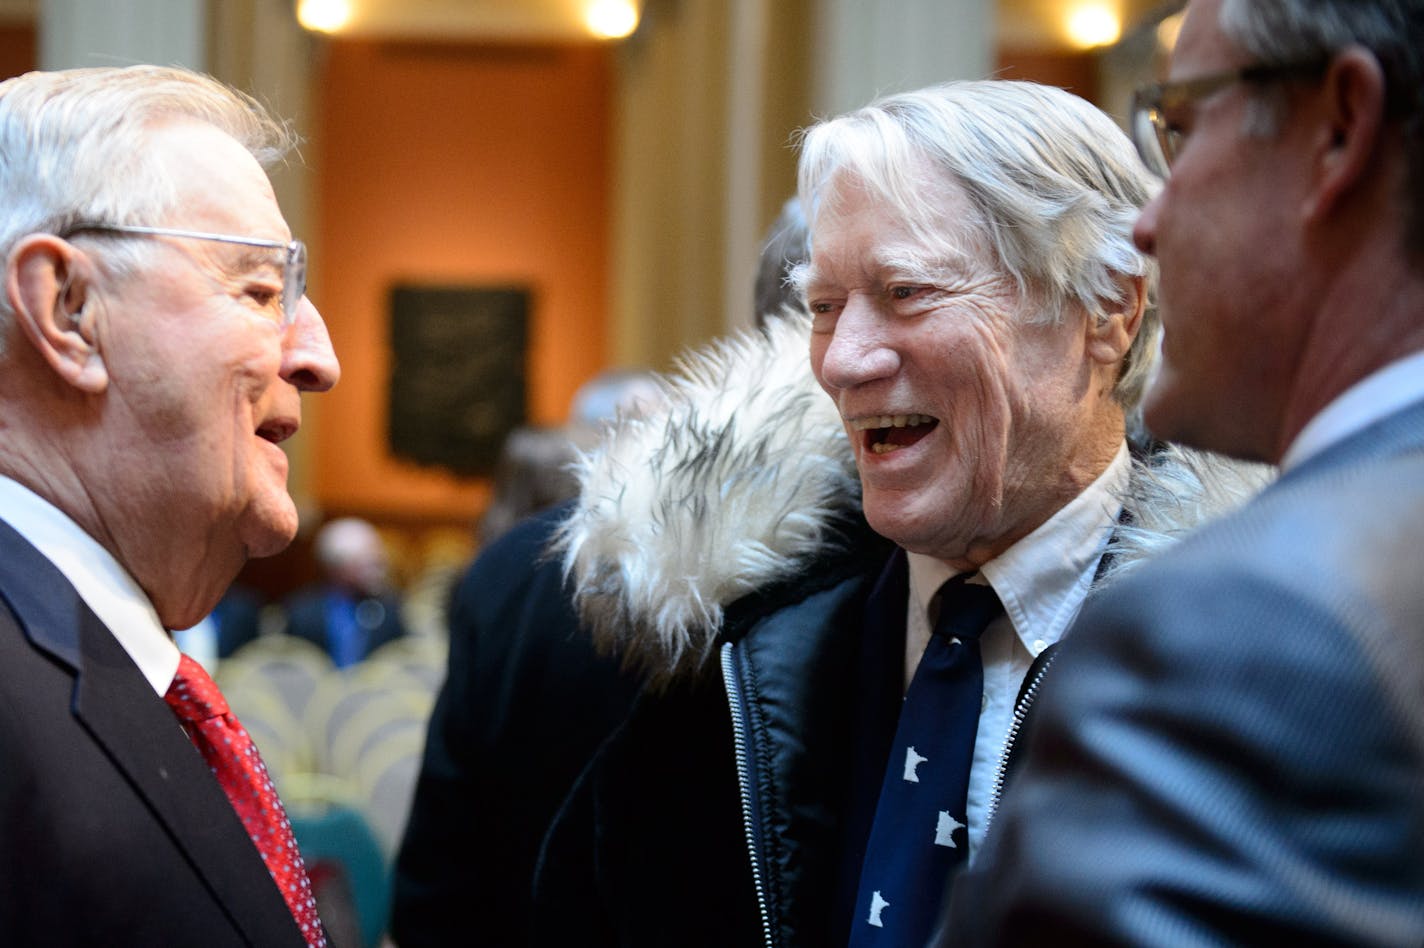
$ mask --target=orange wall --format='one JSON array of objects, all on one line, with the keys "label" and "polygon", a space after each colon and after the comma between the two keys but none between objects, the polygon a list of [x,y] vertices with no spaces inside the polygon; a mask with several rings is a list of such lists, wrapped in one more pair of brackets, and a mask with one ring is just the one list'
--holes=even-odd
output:
[{"label": "orange wall", "polygon": [[560,423],[577,386],[606,366],[612,59],[605,46],[522,47],[396,44],[345,40],[326,45],[317,68],[315,154],[318,167],[312,293],[327,322],[344,371],[340,385],[321,400],[313,460],[315,500],[330,512],[356,512],[378,519],[467,520],[477,514],[487,498],[487,483],[392,459],[385,448],[388,358],[388,293],[394,283],[529,285],[532,290],[527,373],[529,421]]},{"label": "orange wall", "polygon": [[[1000,49],[998,53],[996,78],[1032,81],[1061,87],[1087,100],[1096,102],[1099,95],[1098,64],[1096,55],[1092,52],[1066,53],[1008,49]],[[1109,104],[1106,111],[1114,111]]]}]

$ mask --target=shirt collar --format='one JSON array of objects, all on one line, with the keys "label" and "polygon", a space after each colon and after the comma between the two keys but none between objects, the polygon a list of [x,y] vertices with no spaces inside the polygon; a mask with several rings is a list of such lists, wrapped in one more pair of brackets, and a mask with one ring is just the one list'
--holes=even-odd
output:
[{"label": "shirt collar", "polygon": [[147,681],[161,695],[165,693],[178,667],[180,654],[147,596],[111,553],[80,528],[68,515],[15,480],[0,475],[0,505],[5,521],[57,567],[133,660]]},{"label": "shirt collar", "polygon": [[[998,595],[1021,643],[1034,655],[1059,640],[1080,609],[1090,587],[1102,552],[1121,512],[1120,498],[1128,482],[1132,462],[1124,442],[1106,469],[1091,484],[1044,523],[981,568],[980,572]],[[942,583],[957,573],[947,563],[925,554],[907,553],[912,589],[922,613],[927,615],[931,603]]]},{"label": "shirt collar", "polygon": [[1281,460],[1280,469],[1284,471],[1296,466],[1371,424],[1424,397],[1424,351],[1420,351],[1393,362],[1362,379],[1339,395],[1314,416],[1298,434]]}]

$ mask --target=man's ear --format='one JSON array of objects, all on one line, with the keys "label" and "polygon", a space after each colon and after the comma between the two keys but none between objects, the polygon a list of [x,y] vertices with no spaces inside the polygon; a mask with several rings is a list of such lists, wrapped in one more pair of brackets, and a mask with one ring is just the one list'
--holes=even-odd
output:
[{"label": "man's ear", "polygon": [[1126,355],[1140,327],[1147,303],[1146,282],[1145,277],[1114,274],[1119,294],[1118,301],[1104,303],[1103,311],[1096,315],[1090,313],[1086,321],[1086,351],[1093,360],[1103,365],[1117,365]]},{"label": "man's ear", "polygon": [[97,323],[93,265],[83,253],[63,239],[47,234],[31,234],[21,239],[12,250],[6,268],[6,292],[15,319],[36,351],[64,381],[88,394],[101,394],[108,386],[108,376],[96,330]]},{"label": "man's ear", "polygon": [[1341,200],[1365,175],[1378,150],[1384,126],[1387,103],[1387,82],[1381,65],[1371,52],[1361,47],[1352,46],[1339,53],[1332,61],[1318,91],[1316,118],[1319,129],[1312,140],[1314,177],[1305,207],[1307,217],[1320,218],[1328,216]]}]

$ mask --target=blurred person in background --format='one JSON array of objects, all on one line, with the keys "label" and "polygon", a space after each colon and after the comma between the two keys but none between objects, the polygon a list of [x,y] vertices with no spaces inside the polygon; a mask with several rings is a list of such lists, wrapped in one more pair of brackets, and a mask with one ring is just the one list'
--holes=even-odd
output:
[{"label": "blurred person in background", "polygon": [[566,426],[522,426],[511,431],[502,444],[494,474],[491,499],[479,521],[477,536],[480,550],[486,548],[524,519],[567,500],[575,494],[577,485],[571,471],[577,450]]},{"label": "blurred person in background", "polygon": [[809,258],[809,233],[799,198],[793,197],[786,201],[765,235],[754,284],[754,315],[756,327],[764,329],[768,320],[790,313],[804,313],[804,301],[791,278],[792,272]]},{"label": "blurred person in background", "polygon": [[288,633],[306,640],[324,649],[338,669],[358,664],[378,648],[407,634],[402,620],[400,599],[391,581],[389,557],[383,538],[368,521],[347,516],[324,523],[315,538],[314,553],[323,576],[320,583],[294,593],[285,604]]},{"label": "blurred person in background", "polygon": [[621,417],[642,417],[655,411],[662,405],[663,397],[657,376],[651,371],[640,369],[615,369],[600,373],[579,387],[571,403],[567,426],[571,439],[579,449],[586,449],[596,442],[604,429]]},{"label": "blurred person in background", "polygon": [[573,469],[579,452],[595,444],[602,428],[618,417],[641,415],[656,409],[662,397],[654,374],[646,370],[621,369],[602,372],[579,387],[572,400],[567,423],[555,427],[525,426],[512,430],[503,443],[493,479],[492,498],[479,523],[478,536],[481,548],[489,545],[522,520],[571,499],[577,492],[577,482]]}]

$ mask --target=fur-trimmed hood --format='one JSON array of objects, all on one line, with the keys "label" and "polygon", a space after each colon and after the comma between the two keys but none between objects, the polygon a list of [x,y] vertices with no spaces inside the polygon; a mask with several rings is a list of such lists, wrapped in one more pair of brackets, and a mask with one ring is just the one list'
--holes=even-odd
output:
[{"label": "fur-trimmed hood", "polygon": [[[578,463],[579,500],[560,529],[554,548],[571,582],[575,607],[597,644],[663,681],[702,666],[715,647],[726,607],[744,596],[795,575],[804,564],[844,539],[843,529],[860,517],[860,487],[852,452],[834,404],[820,389],[809,367],[806,318],[772,320],[765,333],[739,333],[683,357],[675,373],[661,379],[667,405],[646,417],[619,419]],[[1131,526],[1117,530],[1111,548],[1116,554],[1098,582],[1110,582],[1201,523],[1240,504],[1267,482],[1269,470],[1175,447],[1163,447],[1134,465],[1124,506]]]}]

